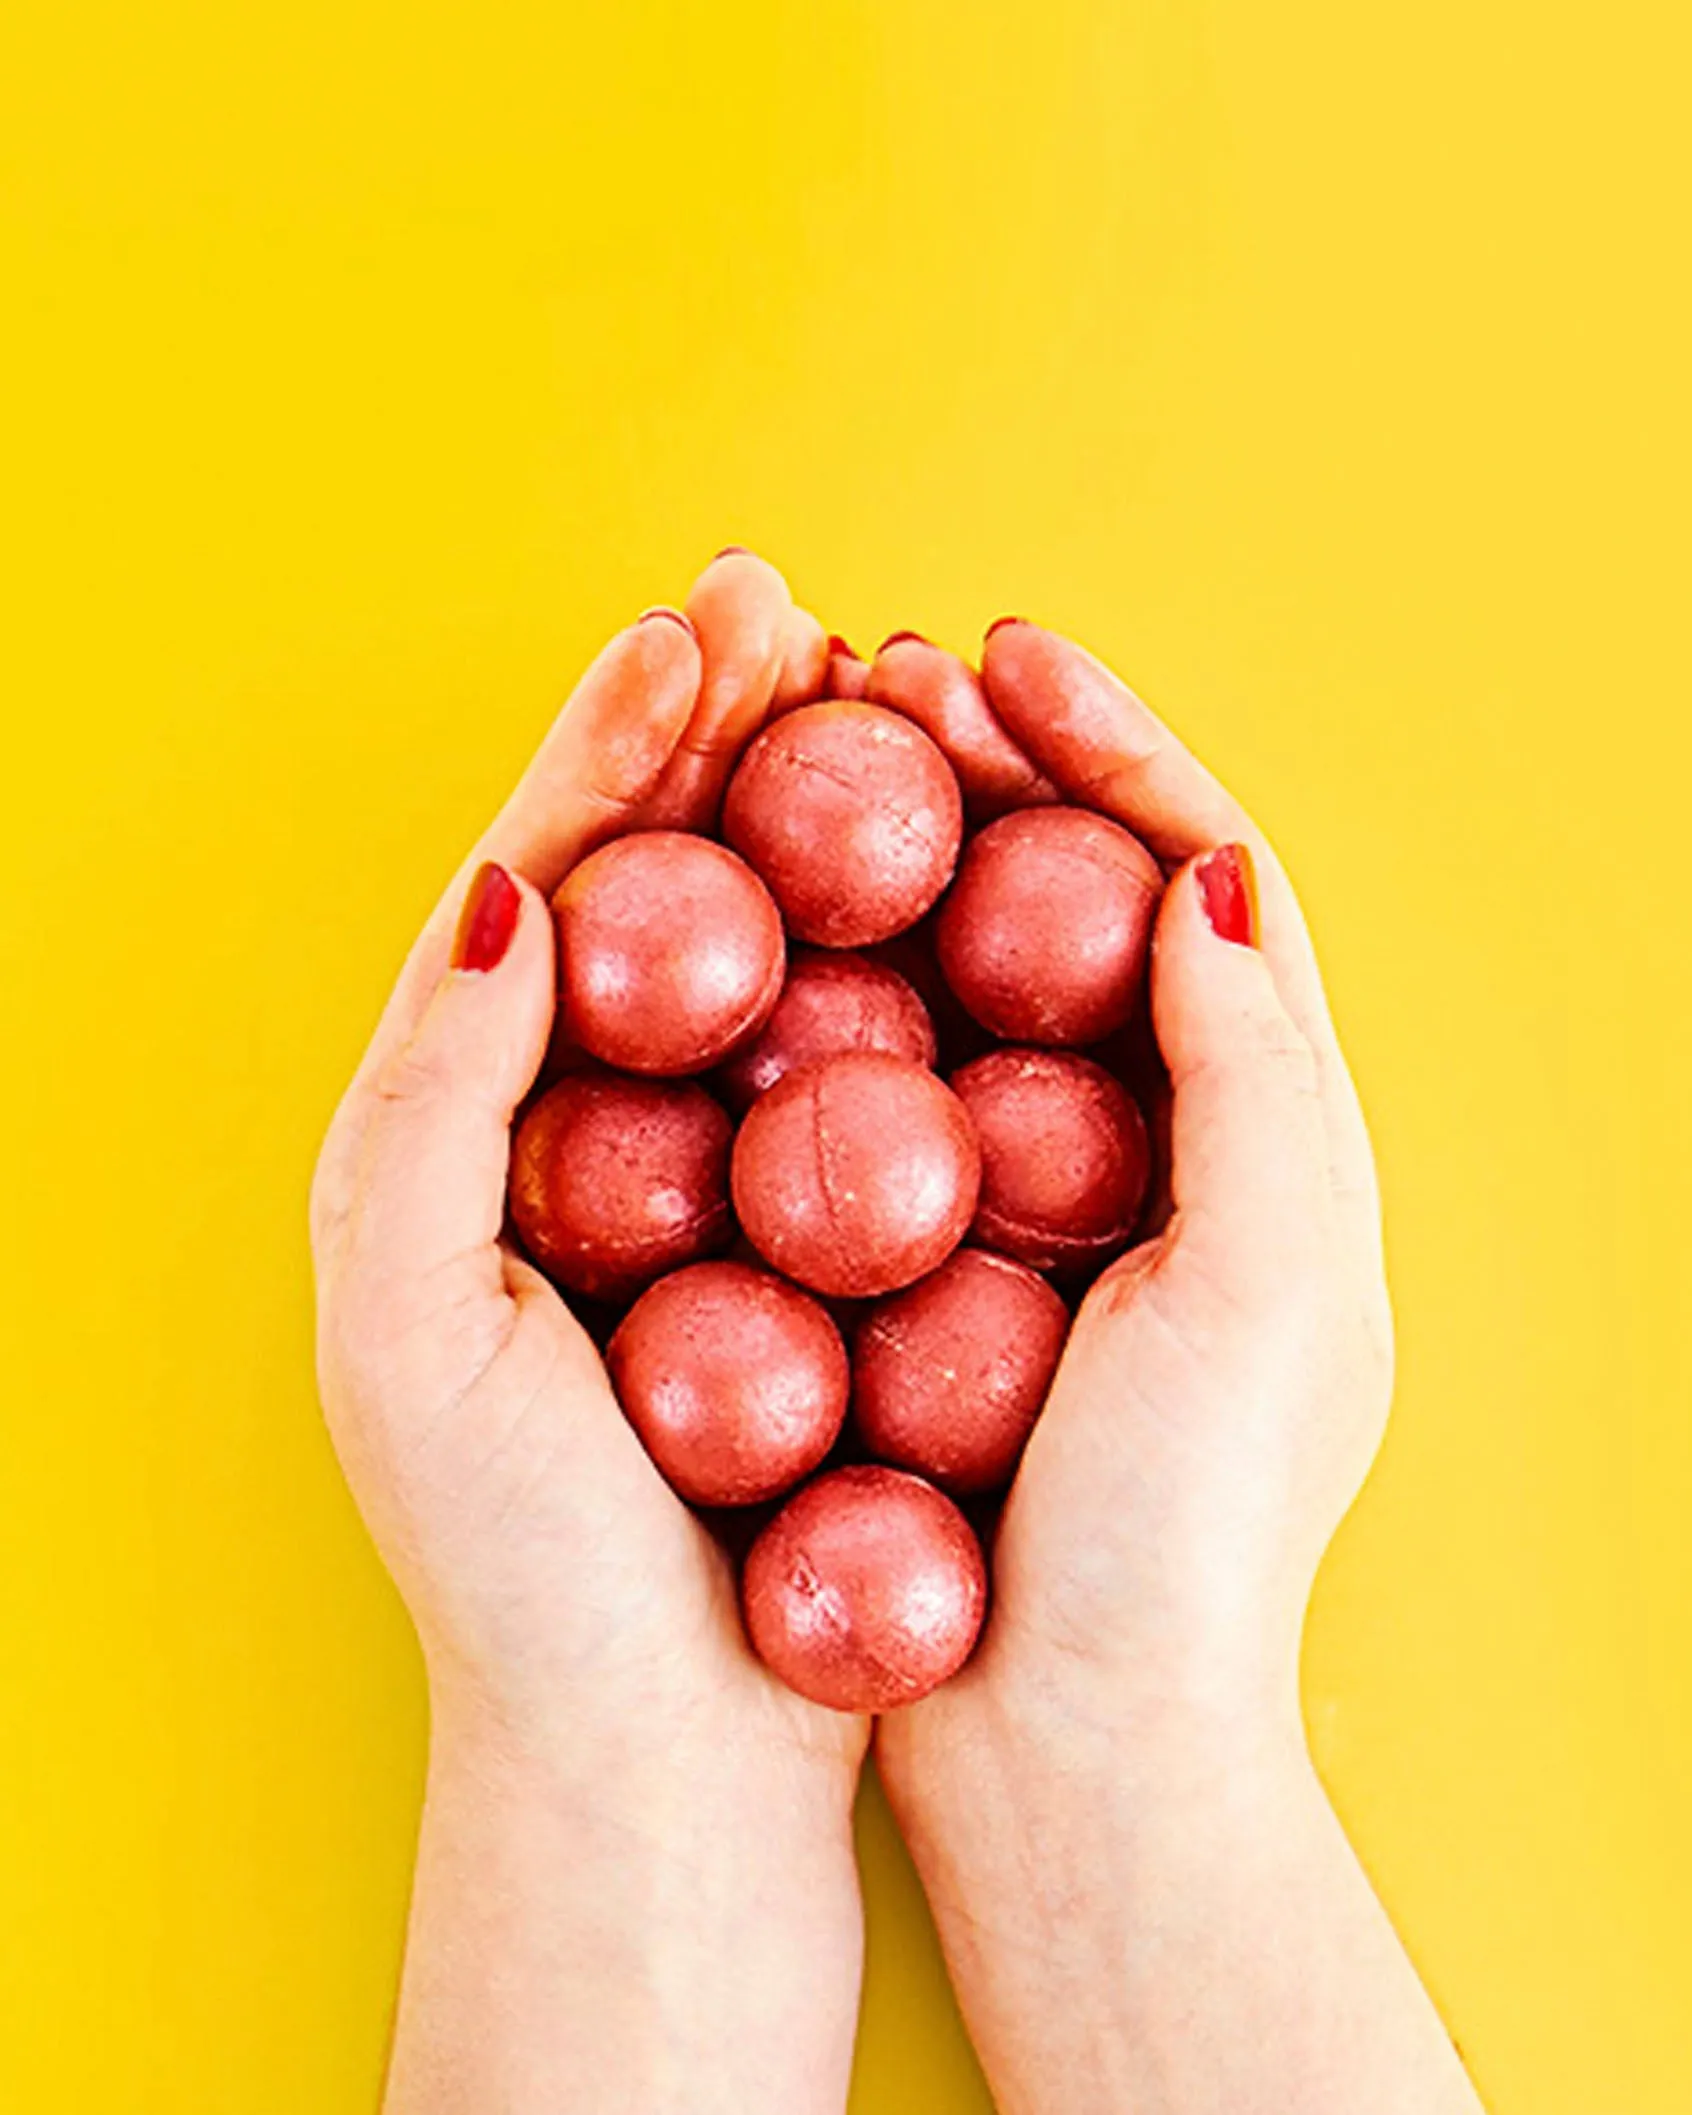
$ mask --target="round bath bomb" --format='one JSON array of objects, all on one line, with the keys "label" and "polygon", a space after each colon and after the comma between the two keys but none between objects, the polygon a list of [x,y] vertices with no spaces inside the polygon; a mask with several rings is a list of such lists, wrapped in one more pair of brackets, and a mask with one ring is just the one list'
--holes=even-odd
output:
[{"label": "round bath bomb", "polygon": [[1051,1045],[1088,1044],[1110,1035],[1126,1022],[1143,978],[1154,916],[1164,882],[1156,861],[1134,836],[1107,818],[1077,807],[1053,806],[1019,811],[992,822],[971,840],[937,921],[937,950],[947,981],[974,1019],[1004,1040]]},{"label": "round bath bomb", "polygon": [[745,1505],[777,1497],[819,1465],[843,1423],[849,1391],[849,1366],[839,1331],[814,1299],[766,1271],[731,1261],[702,1262],[665,1276],[643,1293],[624,1318],[607,1348],[607,1364],[622,1407],[660,1471],[683,1498],[705,1507]]},{"label": "round bath bomb", "polygon": [[1146,1186],[1149,1160],[1147,1133],[1139,1109],[1120,1083],[1095,1062],[1068,1052],[1007,1048],[989,1052],[956,1072],[951,1083],[975,1125],[982,1152],[982,1185],[972,1238],[1040,1270],[1076,1275],[1098,1265],[1126,1245],[1134,1229]]},{"label": "round bath bomb", "polygon": [[959,785],[943,753],[929,737],[900,715],[854,700],[829,700],[802,707],[767,725],[749,747],[728,787],[723,810],[723,835],[766,881],[793,936],[819,945],[843,949],[869,945],[909,927],[935,902],[953,873],[961,840],[962,808]]},{"label": "round bath bomb", "polygon": [[763,1025],[779,994],[786,962],[780,917],[770,893],[742,860],[712,840],[675,831],[654,831],[617,838],[588,856],[566,878],[552,901],[559,942],[559,1018],[564,1032],[595,1058],[632,1072],[671,1077],[706,1069]]},{"label": "round bath bomb", "polygon": [[1069,1313],[1061,1297],[1035,1271],[1004,1255],[970,1247],[957,1252],[933,1274],[875,1306],[857,1332],[853,1355],[853,1409],[860,1436],[873,1455],[925,1475],[951,1492],[968,1495],[1008,1484],[1042,1407],[1069,1331]]},{"label": "round bath bomb", "polygon": [[571,1290],[603,1301],[629,1297],[659,1273],[710,1255],[727,1244],[732,1232],[728,1179],[732,1125],[724,1109],[695,1084],[582,1073],[565,1076],[528,1109],[513,1140],[509,1189],[510,1213],[526,1247],[543,1271]]},{"label": "round bath bomb", "polygon": [[784,1075],[803,1063],[853,1050],[881,1050],[931,1068],[936,1055],[935,1031],[920,997],[897,971],[850,952],[802,951],[792,958],[780,998],[764,1027],[720,1071],[717,1083],[731,1107],[742,1111]]},{"label": "round bath bomb", "polygon": [[815,1061],[788,1074],[753,1104],[734,1143],[731,1186],[740,1224],[760,1255],[778,1270],[822,1294],[852,1298],[874,1297],[911,1283],[939,1265],[960,1241],[974,1213],[980,1184],[980,1156],[974,1132],[960,1100],[930,1070],[884,1052],[859,1051]]},{"label": "round bath bomb", "polygon": [[798,1491],[754,1543],[743,1574],[742,1595],[747,1630],[760,1657],[792,1690],[841,1711],[881,1712],[916,1701],[955,1673],[975,1646],[986,1605],[986,1566],[974,1533],[955,1505],[932,1485],[904,1472],[874,1465],[840,1468]]}]

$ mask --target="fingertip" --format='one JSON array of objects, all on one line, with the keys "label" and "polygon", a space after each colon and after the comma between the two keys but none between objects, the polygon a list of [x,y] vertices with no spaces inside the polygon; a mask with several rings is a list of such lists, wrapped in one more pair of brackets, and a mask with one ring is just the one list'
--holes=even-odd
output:
[{"label": "fingertip", "polygon": [[820,697],[825,691],[833,646],[818,619],[809,611],[794,605],[785,622],[782,665],[771,700],[771,714],[782,712]]}]

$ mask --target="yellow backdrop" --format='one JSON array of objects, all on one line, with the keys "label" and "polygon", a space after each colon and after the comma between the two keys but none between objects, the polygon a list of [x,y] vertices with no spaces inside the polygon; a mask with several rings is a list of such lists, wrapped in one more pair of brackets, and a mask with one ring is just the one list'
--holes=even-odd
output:
[{"label": "yellow backdrop", "polygon": [[[1398,1417],[1380,1469],[1326,1569],[1307,1655],[1307,1712],[1333,1793],[1497,2115],[1685,2115],[1692,2102],[1692,1135],[1686,560],[1685,13],[1667,0],[1571,11],[1522,1],[751,0],[751,5],[33,0],[0,33],[0,398],[9,519],[0,577],[5,1449],[0,1469],[0,2104],[23,2115],[352,2115],[378,2093],[420,1781],[423,1700],[409,1631],[344,1495],[314,1408],[302,1206],[316,1138],[409,934],[599,638],[731,540],[755,544],[860,645],[907,624],[968,649],[1003,609],[1061,622],[1114,659],[1258,809],[1302,878],[1380,1144],[1404,1343]],[[854,2115],[964,2115],[987,2107],[885,1809],[865,1795],[871,1955]]]}]

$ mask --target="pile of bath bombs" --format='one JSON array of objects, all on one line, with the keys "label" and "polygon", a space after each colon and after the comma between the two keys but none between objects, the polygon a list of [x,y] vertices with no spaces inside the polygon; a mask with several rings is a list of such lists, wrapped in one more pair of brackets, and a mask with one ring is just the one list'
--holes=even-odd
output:
[{"label": "pile of bath bombs", "polygon": [[621,1407],[665,1479],[695,1508],[770,1508],[742,1567],[742,1611],[753,1648],[792,1689],[842,1711],[882,1711],[917,1699],[956,1672],[972,1651],[987,1607],[987,1569],[975,1519],[1009,1483],[1047,1395],[1080,1291],[1133,1237],[1148,1182],[1148,1133],[1118,1056],[1141,996],[1162,871],[1132,834],[1035,781],[1014,807],[901,713],[859,697],[830,697],[783,713],[752,740],[728,785],[717,839],[659,829],[617,837],[583,859],[556,892],[560,1007],[549,1083],[527,1107],[512,1145],[510,1216],[530,1255],[599,1330]]}]

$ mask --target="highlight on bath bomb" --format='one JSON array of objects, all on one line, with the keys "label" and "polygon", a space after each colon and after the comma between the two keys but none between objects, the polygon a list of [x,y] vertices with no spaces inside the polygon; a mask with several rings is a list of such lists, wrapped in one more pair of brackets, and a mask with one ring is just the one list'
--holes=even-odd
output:
[{"label": "highlight on bath bomb", "polygon": [[528,1109],[513,1139],[509,1192],[510,1214],[530,1255],[545,1272],[569,1290],[603,1301],[630,1297],[659,1273],[699,1260],[727,1245],[733,1231],[727,1184],[733,1124],[721,1106],[693,1082],[672,1082],[581,1072],[561,1079]]},{"label": "highlight on bath bomb", "polygon": [[1133,1233],[1145,1191],[1149,1165],[1148,1137],[1139,1109],[1122,1085],[1100,1065],[1071,1052],[1002,1047],[974,1060],[955,1074],[951,1083],[974,1123],[982,1154],[982,1187],[971,1238],[1040,1270],[1066,1275],[1092,1269],[1126,1246]]},{"label": "highlight on bath bomb", "polygon": [[765,1026],[722,1067],[716,1083],[731,1107],[742,1111],[790,1071],[807,1062],[853,1050],[880,1050],[931,1068],[936,1057],[936,1036],[924,1004],[910,984],[894,970],[854,953],[804,949],[792,956],[781,994]]},{"label": "highlight on bath bomb", "polygon": [[1110,1035],[1126,1023],[1143,979],[1162,878],[1157,862],[1132,834],[1107,818],[1074,806],[1023,809],[992,822],[970,841],[937,921],[937,949],[948,983],[974,1018],[1003,1040],[1046,1045],[1090,1044]]},{"label": "highlight on bath bomb", "polygon": [[672,1272],[643,1292],[612,1336],[605,1359],[621,1405],[661,1473],[685,1500],[711,1507],[746,1505],[778,1497],[819,1465],[839,1432],[847,1408],[850,1366],[839,1332],[817,1301],[767,1271],[731,1261],[710,1261]]},{"label": "highlight on bath bomb", "polygon": [[857,700],[827,700],[799,708],[768,724],[748,748],[728,787],[723,810],[723,835],[767,883],[793,936],[832,949],[865,947],[910,927],[937,900],[954,871],[962,836],[962,803],[958,782],[940,748],[916,726],[897,714]]},{"label": "highlight on bath bomb", "polygon": [[853,1352],[853,1413],[861,1439],[876,1458],[917,1471],[956,1495],[989,1491],[1008,1484],[1044,1403],[1070,1327],[1063,1298],[1037,1273],[1006,1255],[964,1247],[932,1274],[874,1307],[857,1331]]},{"label": "highlight on bath bomb", "polygon": [[827,1296],[873,1298],[911,1283],[939,1265],[961,1240],[976,1209],[981,1171],[978,1143],[962,1102],[938,1077],[919,1064],[878,1051],[855,1051],[807,1064],[789,1073],[752,1105],[734,1143],[731,1174],[733,1199],[742,1228],[760,1255],[778,1271]]},{"label": "highlight on bath bomb", "polygon": [[828,1473],[799,1490],[753,1544],[742,1579],[742,1604],[748,1632],[758,1655],[792,1690],[841,1711],[878,1712],[915,1702],[953,1675],[968,1658],[981,1628],[986,1604],[986,1567],[976,1535],[952,1501],[921,1478],[883,1466],[853,1466]]},{"label": "highlight on bath bomb", "polygon": [[552,900],[559,944],[559,1013],[563,1031],[596,1059],[635,1073],[673,1077],[707,1069],[760,1027],[777,1001],[785,968],[785,944],[777,906],[756,874],[729,849],[703,837],[663,830],[620,837],[594,851],[567,876]]}]

